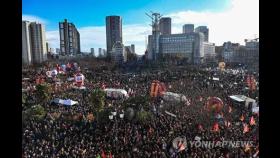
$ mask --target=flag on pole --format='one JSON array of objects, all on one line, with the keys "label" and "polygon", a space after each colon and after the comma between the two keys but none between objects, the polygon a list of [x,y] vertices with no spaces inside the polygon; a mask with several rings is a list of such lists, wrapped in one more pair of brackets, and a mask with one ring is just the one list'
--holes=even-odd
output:
[{"label": "flag on pole", "polygon": [[250,119],[250,124],[251,126],[256,125],[256,123],[254,118],[253,115]]},{"label": "flag on pole", "polygon": [[243,127],[243,134],[249,132],[249,128],[247,124],[245,122],[243,125],[244,129]]},{"label": "flag on pole", "polygon": [[219,126],[217,122],[215,123],[214,123],[213,127],[213,131],[218,132],[219,130]]}]

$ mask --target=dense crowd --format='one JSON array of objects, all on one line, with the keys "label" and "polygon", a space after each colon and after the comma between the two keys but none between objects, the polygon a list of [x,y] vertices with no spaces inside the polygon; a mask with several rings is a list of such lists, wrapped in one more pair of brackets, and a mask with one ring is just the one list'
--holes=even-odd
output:
[{"label": "dense crowd", "polygon": [[[234,74],[226,73],[222,73],[218,71],[184,67],[153,70],[153,71],[122,73],[118,71],[108,71],[98,72],[93,69],[84,70],[81,64],[82,72],[86,76],[85,85],[89,91],[102,85],[109,87],[120,88],[132,92],[129,97],[142,96],[148,96],[150,91],[150,87],[153,80],[158,80],[166,84],[167,91],[183,94],[188,98],[190,104],[179,103],[163,101],[160,99],[154,101],[150,101],[152,115],[151,119],[144,123],[120,118],[106,123],[98,123],[97,121],[89,122],[85,117],[94,110],[89,99],[88,93],[66,88],[71,82],[61,81],[64,88],[59,91],[52,91],[50,100],[57,98],[61,98],[66,99],[70,98],[79,102],[79,104],[70,107],[66,106],[57,106],[50,103],[50,101],[39,103],[44,107],[48,113],[43,120],[38,120],[30,119],[23,123],[23,140],[22,145],[24,157],[54,157],[113,157],[120,158],[145,157],[157,158],[172,157],[213,158],[234,157],[232,158],[253,157],[258,150],[258,116],[240,106],[234,105],[228,96],[231,95],[241,94],[258,100],[258,89],[252,92],[246,88],[246,76],[248,72]],[[172,141],[177,137],[185,136],[187,141],[192,141],[198,135],[202,140],[215,141],[221,140],[244,141],[253,141],[253,145],[248,148],[240,147],[235,148],[225,147],[206,148],[202,147],[195,147],[188,144],[185,150],[178,152],[172,146]],[[231,126],[226,126],[223,124],[219,124],[219,131],[213,131],[213,125],[217,120],[214,115],[205,108],[205,102],[211,95],[222,99],[224,103],[222,111],[224,120],[231,122]],[[31,81],[23,83],[23,87],[31,89],[35,86],[34,80],[40,72],[30,68],[23,71],[23,78],[30,78]],[[63,116],[56,120],[48,116],[52,113],[69,114],[80,114],[82,121],[72,121],[66,120]],[[123,100],[114,100],[106,99],[106,108],[108,105],[115,107],[117,111],[125,110],[122,106]],[[249,124],[250,119],[253,115],[257,123],[249,127],[249,131],[243,134],[243,123]],[[37,98],[33,94],[35,90],[29,90],[26,94],[28,99],[33,100],[38,103]],[[173,117],[164,113],[165,110],[176,115],[178,117]],[[220,81],[213,81],[213,77],[218,77]],[[258,82],[258,74],[254,74],[254,75]],[[240,120],[241,114],[246,119]],[[228,111],[229,107],[233,108],[231,112]],[[154,112],[152,107],[156,107],[156,112]],[[42,72],[46,71],[42,68]]]}]

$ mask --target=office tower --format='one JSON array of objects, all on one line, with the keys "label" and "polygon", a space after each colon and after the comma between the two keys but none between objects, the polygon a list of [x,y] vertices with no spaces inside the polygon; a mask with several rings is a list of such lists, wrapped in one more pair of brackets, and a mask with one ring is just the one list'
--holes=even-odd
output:
[{"label": "office tower", "polygon": [[60,49],[58,48],[56,48],[56,53],[59,54],[60,54]]},{"label": "office tower", "polygon": [[160,19],[159,26],[160,31],[162,35],[167,35],[171,34],[171,18],[169,17],[164,17]]},{"label": "office tower", "polygon": [[215,50],[215,45],[214,43],[204,42],[203,41],[204,49],[204,61],[207,62],[214,62],[215,60],[215,55],[216,57]]},{"label": "office tower", "polygon": [[46,49],[48,54],[50,52],[49,47],[49,45],[47,41],[46,44]]},{"label": "office tower", "polygon": [[32,63],[32,57],[31,48],[30,37],[31,39],[29,29],[30,22],[26,21],[22,21],[22,63],[25,65],[31,65]]},{"label": "office tower", "polygon": [[104,57],[107,57],[107,54],[106,49],[102,49],[102,50]]},{"label": "office tower", "polygon": [[135,53],[135,45],[133,44],[131,44],[131,49],[132,53]]},{"label": "office tower", "polygon": [[113,46],[112,50],[111,53],[112,51],[111,57],[112,55],[112,61],[116,63],[122,63],[127,61],[127,54],[126,54],[124,45],[119,41],[117,41]]},{"label": "office tower", "polygon": [[94,52],[94,48],[91,48],[91,53],[94,57],[95,56]]},{"label": "office tower", "polygon": [[99,48],[98,51],[98,56],[101,57],[102,55],[102,48]]},{"label": "office tower", "polygon": [[209,38],[209,28],[208,30],[207,26],[200,26],[196,28],[195,31],[196,32],[200,32],[204,34],[204,41],[207,42],[208,42]]},{"label": "office tower", "polygon": [[22,21],[22,58],[23,64],[25,64],[29,65],[33,63],[41,63],[46,60],[47,60],[46,38],[45,37],[45,28],[42,24],[34,22]]},{"label": "office tower", "polygon": [[44,25],[39,23],[33,22],[31,23],[30,24],[30,28],[31,40],[32,56],[34,63],[41,63],[46,60],[47,60],[47,53],[46,44],[45,29]]},{"label": "office tower", "polygon": [[194,24],[185,24],[183,27],[183,33],[189,33],[194,32]]},{"label": "office tower", "polygon": [[107,51],[109,54],[112,50],[113,45],[118,41],[122,43],[122,18],[119,16],[107,16],[106,19],[106,37]]},{"label": "office tower", "polygon": [[162,55],[162,57],[166,57],[168,58],[172,56],[175,57],[175,56],[188,59],[187,61],[190,63],[194,63],[198,64],[204,61],[200,60],[204,57],[204,49],[203,45],[204,37],[202,33],[196,33],[192,32],[194,33],[183,34],[179,34],[161,35],[160,34],[158,42],[159,43],[155,44],[153,39],[153,35],[149,35],[148,40],[148,46],[149,44],[148,51],[148,58],[149,60],[153,60],[153,49],[154,51],[156,45],[158,45],[159,49],[158,53]]},{"label": "office tower", "polygon": [[78,31],[73,23],[69,23],[68,24],[67,19],[65,19],[64,22],[59,22],[60,43],[60,54],[63,55],[71,55],[69,54],[75,55],[80,53],[80,35]]}]

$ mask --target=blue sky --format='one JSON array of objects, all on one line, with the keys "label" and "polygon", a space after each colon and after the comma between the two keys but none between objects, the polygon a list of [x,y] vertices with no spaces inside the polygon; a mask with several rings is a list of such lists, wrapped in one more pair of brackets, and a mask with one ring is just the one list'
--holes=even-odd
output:
[{"label": "blue sky", "polygon": [[[223,13],[227,13],[234,8],[233,5],[233,1],[240,7],[243,5],[238,3],[245,3],[240,1],[250,1],[255,3],[257,0],[132,0],[54,0],[22,0],[22,12],[24,20],[35,20],[44,23],[46,27],[47,40],[50,42],[51,47],[59,47],[58,22],[63,20],[65,18],[74,23],[78,29],[81,35],[81,47],[82,51],[88,51],[92,46],[96,50],[100,47],[105,48],[106,45],[104,28],[105,22],[105,17],[109,15],[120,15],[123,19],[123,31],[124,40],[124,44],[135,44],[137,53],[142,55],[145,48],[145,37],[149,34],[151,29],[149,25],[150,20],[144,13],[150,11],[159,12],[165,16],[170,16],[172,19],[172,33],[179,33],[183,24],[186,23],[193,23],[198,25],[202,24],[209,25],[210,33],[210,40],[211,38],[211,30],[209,22],[203,20],[199,22],[192,20],[194,16],[201,16],[200,14],[204,14],[219,15]],[[188,16],[195,14],[192,18]],[[226,41],[232,39],[225,39]]]}]

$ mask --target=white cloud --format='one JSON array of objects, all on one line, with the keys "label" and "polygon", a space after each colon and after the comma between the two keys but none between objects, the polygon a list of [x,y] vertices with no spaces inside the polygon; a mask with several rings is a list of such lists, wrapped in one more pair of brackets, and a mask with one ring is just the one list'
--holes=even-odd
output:
[{"label": "white cloud", "polygon": [[[95,52],[97,52],[98,48],[101,48],[106,49],[106,30],[105,26],[89,26],[91,27],[86,27],[78,28],[79,34],[80,32],[81,46],[81,51],[88,52],[90,51],[90,48],[95,48]],[[136,52],[139,54],[144,54],[145,48],[145,39],[150,32],[150,27],[137,24],[133,24],[135,25],[123,25],[123,41],[124,45],[128,45],[135,44]],[[49,42],[50,46],[50,47],[59,48],[59,32],[58,30],[56,31],[47,31],[46,34],[47,42]]]},{"label": "white cloud", "polygon": [[244,45],[244,39],[249,38],[254,38],[254,34],[259,34],[259,0],[232,0],[231,6],[229,9],[222,12],[205,12],[185,11],[174,13],[167,15],[171,17],[173,26],[172,27],[172,33],[182,33],[182,26],[187,23],[192,23],[196,25],[194,26],[204,25],[208,26],[209,30],[209,41],[217,44],[215,45],[220,45],[226,41],[238,42]]},{"label": "white cloud", "polygon": [[[209,41],[213,42],[217,45],[221,45],[226,41],[238,42],[244,45],[244,39],[249,38],[253,38],[255,34],[259,35],[259,4],[258,0],[232,0],[231,7],[226,10],[222,12],[214,12],[206,11],[202,12],[192,11],[186,11],[171,13],[168,16],[172,18],[172,33],[182,33],[182,26],[187,23],[192,23],[196,26],[203,25],[207,25],[209,29]],[[152,30],[151,26],[147,24],[134,24],[132,25],[123,25],[123,41],[124,45],[135,44],[135,49],[138,54],[144,54],[145,48],[145,40]],[[106,31],[105,26],[91,26],[87,27],[78,28],[80,33],[81,43],[81,51],[89,52],[91,47],[95,48],[96,53],[98,48],[106,48]],[[59,48],[59,31],[47,31],[47,40],[50,44],[51,47]]]},{"label": "white cloud", "polygon": [[42,18],[32,15],[22,15],[22,20],[24,20],[32,22],[38,22],[43,24],[47,24],[48,22],[48,21]]}]

